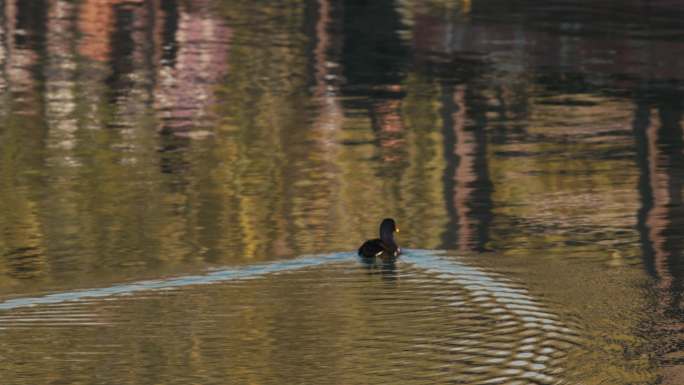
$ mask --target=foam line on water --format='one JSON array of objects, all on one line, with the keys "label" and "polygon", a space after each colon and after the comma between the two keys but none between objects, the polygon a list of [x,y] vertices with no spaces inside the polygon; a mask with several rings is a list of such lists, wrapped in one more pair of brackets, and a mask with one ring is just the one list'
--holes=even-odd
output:
[{"label": "foam line on water", "polygon": [[23,307],[79,301],[86,299],[99,298],[121,295],[128,295],[138,292],[160,290],[196,285],[202,285],[220,282],[256,278],[264,275],[301,269],[338,261],[352,260],[356,257],[350,253],[336,253],[317,256],[308,256],[292,260],[278,261],[266,264],[251,265],[246,267],[223,269],[214,271],[201,275],[195,275],[159,280],[148,280],[99,288],[79,290],[49,294],[42,296],[15,298],[0,302],[0,310],[9,310]]},{"label": "foam line on water", "polygon": [[554,322],[555,316],[540,308],[534,299],[523,290],[511,287],[507,284],[505,279],[466,264],[451,257],[447,258],[434,251],[428,250],[413,250],[402,257],[405,261],[427,271],[439,274],[439,278],[456,281],[472,292],[490,296],[511,312],[520,316],[528,316],[531,312],[550,318],[545,322]]}]

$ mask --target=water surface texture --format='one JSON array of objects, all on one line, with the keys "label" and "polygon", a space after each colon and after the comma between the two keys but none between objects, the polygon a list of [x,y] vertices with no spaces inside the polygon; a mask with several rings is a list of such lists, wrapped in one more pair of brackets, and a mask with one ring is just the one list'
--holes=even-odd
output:
[{"label": "water surface texture", "polygon": [[[10,384],[674,384],[684,384],[684,129],[684,6],[675,1],[372,0],[249,1],[245,0],[0,0],[0,382]],[[380,218],[395,217],[405,254],[394,263],[363,263],[353,254],[363,240],[375,236]]]}]

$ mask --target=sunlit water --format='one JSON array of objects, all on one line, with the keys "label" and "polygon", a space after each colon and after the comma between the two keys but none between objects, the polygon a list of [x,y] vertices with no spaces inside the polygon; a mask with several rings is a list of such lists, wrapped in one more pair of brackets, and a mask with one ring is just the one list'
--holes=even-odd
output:
[{"label": "sunlit water", "polygon": [[[129,371],[144,371],[148,365],[159,370],[154,379],[167,383],[186,383],[189,379],[181,368],[200,363],[212,363],[191,376],[203,382],[232,383],[255,382],[259,383],[304,382],[386,383],[389,378],[398,383],[451,382],[482,383],[508,383],[521,378],[537,383],[554,383],[565,370],[565,357],[579,342],[578,334],[524,289],[501,275],[471,266],[458,257],[435,251],[406,250],[400,261],[368,264],[347,253],[306,257],[236,269],[220,269],[205,274],[7,300],[0,305],[6,313],[0,317],[8,342],[0,352],[7,361],[39,360],[61,366],[71,362],[96,369],[107,358],[108,378],[119,379]],[[147,349],[157,344],[172,344],[184,348],[146,357],[142,361],[122,348]],[[45,335],[56,332],[73,341],[73,350],[54,350]],[[118,337],[115,346],[97,344],[101,330]],[[14,356],[28,342],[35,350]],[[61,381],[74,382],[78,376],[64,375]]]},{"label": "sunlit water", "polygon": [[[684,230],[684,133],[683,126],[684,10],[677,2],[503,1],[221,1],[9,0],[0,2],[0,384],[387,384],[391,383],[534,384],[684,384],[684,327],[682,310]],[[365,264],[353,255],[363,240],[376,236],[379,220],[390,215],[398,221],[403,255],[394,263]]]}]

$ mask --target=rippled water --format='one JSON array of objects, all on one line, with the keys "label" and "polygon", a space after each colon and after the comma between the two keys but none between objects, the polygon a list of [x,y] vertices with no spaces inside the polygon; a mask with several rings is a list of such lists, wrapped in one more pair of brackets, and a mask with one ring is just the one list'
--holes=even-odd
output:
[{"label": "rippled water", "polygon": [[[554,383],[564,371],[566,354],[580,342],[578,334],[519,285],[497,273],[479,269],[457,257],[440,252],[424,250],[407,250],[399,262],[361,265],[351,253],[307,257],[235,269],[223,269],[200,275],[163,280],[146,281],[95,289],[50,294],[39,297],[8,300],[0,304],[0,309],[12,312],[0,317],[8,339],[0,354],[12,357],[28,342],[35,348],[20,360],[42,360],[61,365],[78,364],[109,371],[103,382],[116,382],[128,372],[154,373],[155,380],[167,383],[187,383],[185,368],[198,366],[191,379],[203,382],[236,383],[251,381],[259,383],[304,382],[385,383],[389,377],[400,383],[449,382],[481,383],[507,383],[521,378],[537,383]],[[76,351],[53,350],[45,334],[56,333],[72,342]],[[98,343],[103,328],[112,336],[117,336],[115,345]],[[130,351],[140,351],[147,358],[143,361]],[[157,344],[178,346],[170,352]],[[61,380],[71,382],[78,378],[67,375]]]},{"label": "rippled water", "polygon": [[[277,384],[290,383],[635,384],[684,384],[682,289],[684,152],[683,107],[684,9],[677,1],[590,1],[379,0],[369,1],[111,0],[0,0],[0,382],[11,384]],[[395,217],[404,254],[396,263],[362,263],[353,254],[362,241],[375,235],[380,218]]]}]

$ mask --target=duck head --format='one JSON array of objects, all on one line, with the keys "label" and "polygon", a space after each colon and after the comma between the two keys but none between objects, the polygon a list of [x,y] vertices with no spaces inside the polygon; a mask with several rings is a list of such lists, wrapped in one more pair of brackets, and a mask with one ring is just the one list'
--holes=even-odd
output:
[{"label": "duck head", "polygon": [[394,249],[395,255],[398,253],[399,249],[394,239],[394,233],[399,232],[399,230],[395,222],[392,218],[386,218],[381,222],[380,227],[380,238],[384,244]]}]

